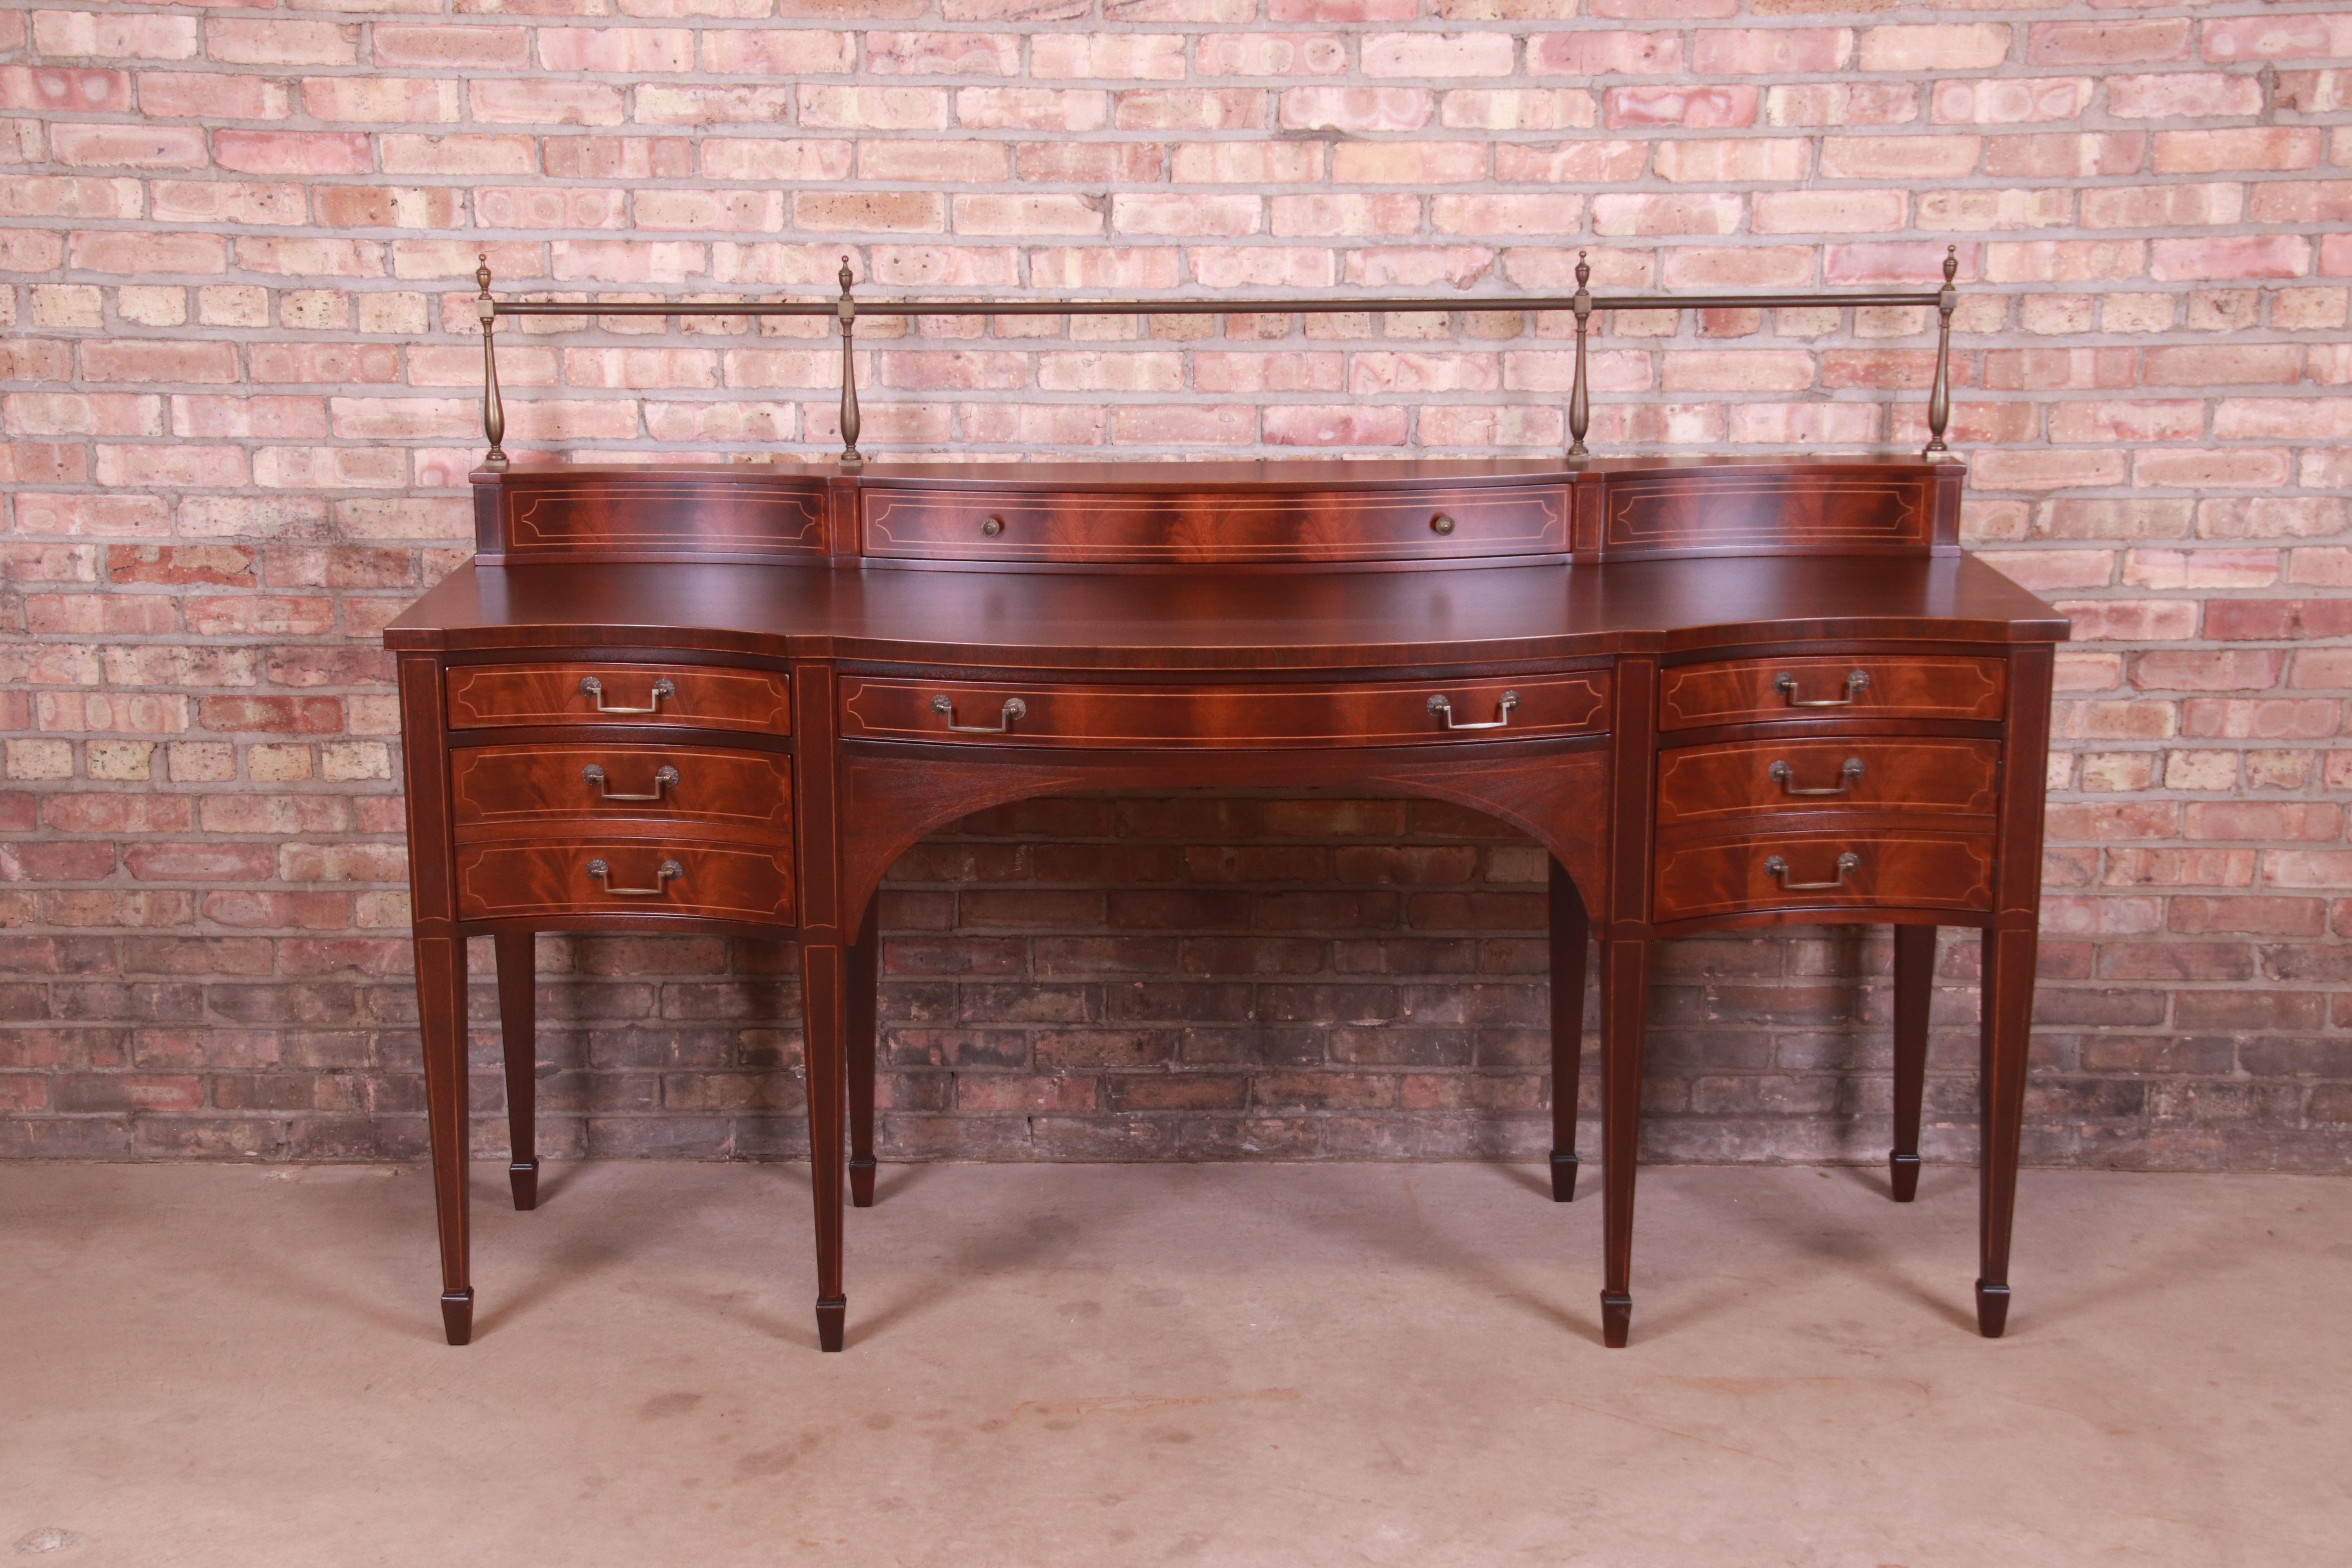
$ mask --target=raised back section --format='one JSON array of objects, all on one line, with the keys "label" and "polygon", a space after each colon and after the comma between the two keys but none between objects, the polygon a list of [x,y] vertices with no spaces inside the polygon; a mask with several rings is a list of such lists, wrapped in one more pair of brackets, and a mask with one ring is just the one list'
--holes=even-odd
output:
[{"label": "raised back section", "polygon": [[633,563],[705,561],[741,563],[817,563],[826,556],[825,484],[821,477],[760,466],[739,468],[627,468],[554,466],[475,473],[478,561],[486,566],[553,560]]},{"label": "raised back section", "polygon": [[1155,465],[911,465],[852,473],[803,465],[677,468],[536,466],[476,473],[478,562],[491,566],[535,562],[822,563],[983,570],[1393,567],[1614,561],[1737,555],[1914,555],[1957,552],[1961,465],[1906,459],[1632,459],[1589,466],[1541,460],[1349,462],[1338,460]]},{"label": "raised back section", "polygon": [[1696,463],[1641,468],[1625,465],[1587,474],[1578,488],[1574,558],[1580,562],[1744,555],[1912,555],[1958,552],[1958,515],[1964,471],[1957,462],[1786,460],[1743,463]]}]

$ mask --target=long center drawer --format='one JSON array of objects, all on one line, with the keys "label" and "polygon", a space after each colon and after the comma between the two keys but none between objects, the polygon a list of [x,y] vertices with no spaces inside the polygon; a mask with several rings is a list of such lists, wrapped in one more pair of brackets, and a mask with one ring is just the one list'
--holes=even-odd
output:
[{"label": "long center drawer", "polygon": [[1432,744],[1601,733],[1607,729],[1610,685],[1607,671],[1591,670],[1550,675],[1353,686],[1152,687],[934,681],[848,676],[841,678],[841,733],[845,739],[1049,748],[1255,749]]}]

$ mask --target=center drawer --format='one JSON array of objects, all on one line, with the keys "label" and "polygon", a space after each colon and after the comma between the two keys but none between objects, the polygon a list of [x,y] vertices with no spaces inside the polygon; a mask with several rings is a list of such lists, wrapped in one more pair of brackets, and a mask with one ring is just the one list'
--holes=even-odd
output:
[{"label": "center drawer", "polygon": [[1989,815],[1994,810],[2000,748],[1996,742],[1939,739],[1857,737],[1748,741],[1670,749],[1660,754],[1657,791],[1657,824],[1660,829],[1709,825],[1765,813],[1897,810],[1955,815]]},{"label": "center drawer", "polygon": [[659,744],[587,743],[538,746],[501,745],[457,748],[450,757],[453,821],[461,837],[485,837],[551,822],[614,820],[665,821],[788,836],[792,828],[791,757],[757,750]]},{"label": "center drawer", "polygon": [[872,486],[861,489],[862,548],[866,556],[941,560],[1129,563],[1333,562],[1389,559],[1423,560],[1567,552],[1570,545],[1567,486],[1419,487],[1396,491],[1059,491]]},{"label": "center drawer", "polygon": [[1152,687],[934,681],[845,676],[841,679],[843,738],[1044,748],[1256,749],[1433,744],[1600,733],[1607,729],[1610,676],[1596,670],[1539,676],[1351,686]]}]

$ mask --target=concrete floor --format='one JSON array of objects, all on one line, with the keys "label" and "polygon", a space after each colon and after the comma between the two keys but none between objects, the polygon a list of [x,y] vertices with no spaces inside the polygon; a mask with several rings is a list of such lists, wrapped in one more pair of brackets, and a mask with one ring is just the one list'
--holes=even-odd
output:
[{"label": "concrete floor", "polygon": [[1686,1568],[1986,1568],[1994,1564],[2345,1564],[2352,1549],[2352,1181],[2028,1172],[2023,1184],[2011,1338],[1990,1343],[1972,1332],[1974,1173],[1930,1167],[1916,1207],[1888,1204],[1876,1172],[1666,1167],[1643,1173],[1632,1349],[1598,1343],[1599,1203],[1549,1204],[1533,1169],[1461,1165],[885,1168],[881,1206],[850,1215],[849,1350],[814,1351],[805,1176],[793,1167],[613,1163],[552,1171],[538,1214],[506,1209],[502,1171],[478,1173],[478,1341],[461,1351],[439,1343],[428,1184],[417,1169],[0,1166],[0,1553],[68,1568],[481,1563],[593,1565],[1579,1564]]}]

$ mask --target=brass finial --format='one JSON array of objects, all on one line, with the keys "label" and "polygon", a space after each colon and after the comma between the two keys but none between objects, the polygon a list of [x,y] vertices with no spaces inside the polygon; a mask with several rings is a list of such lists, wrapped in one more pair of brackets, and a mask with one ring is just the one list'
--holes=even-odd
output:
[{"label": "brass finial", "polygon": [[1955,281],[1958,264],[1957,258],[1957,243],[1948,246],[1948,254],[1943,263],[1943,274],[1946,284],[1950,285]]},{"label": "brass finial", "polygon": [[1587,287],[1591,275],[1591,268],[1586,258],[1588,252],[1580,249],[1578,264],[1573,271],[1580,289]]},{"label": "brass finial", "polygon": [[493,274],[488,265],[486,253],[478,253],[478,259],[479,265],[475,275],[478,289],[485,297],[488,294]]},{"label": "brass finial", "polygon": [[853,282],[853,276],[850,265],[850,259],[845,254],[842,258],[838,278],[842,292],[845,296],[850,293]]}]

